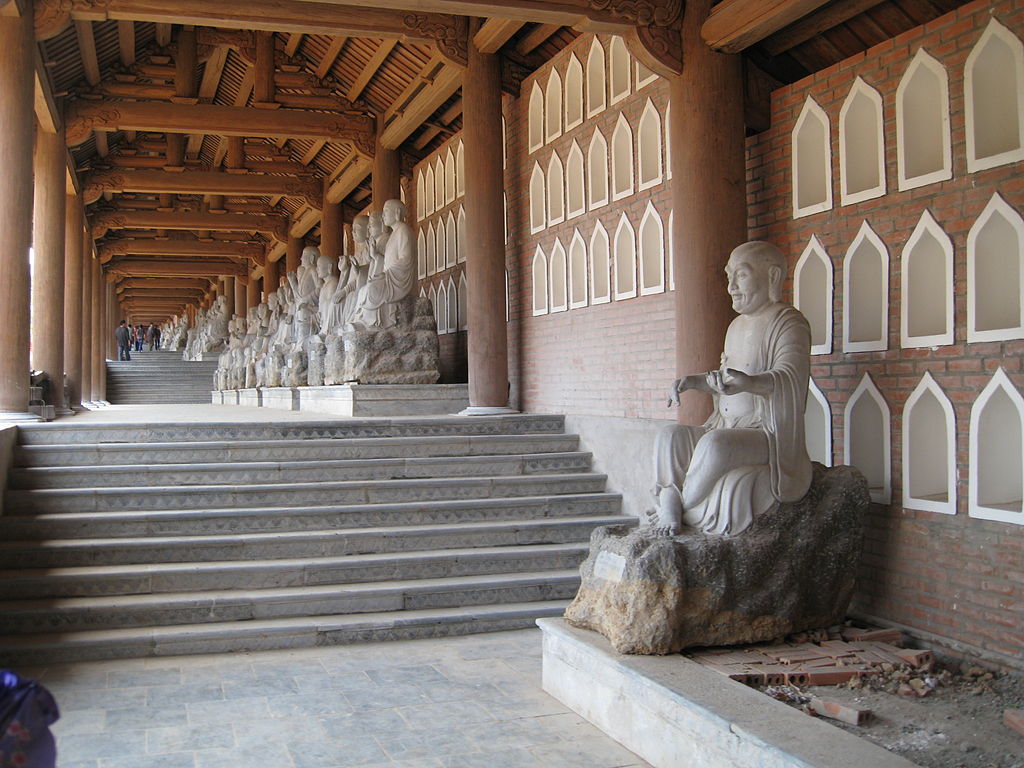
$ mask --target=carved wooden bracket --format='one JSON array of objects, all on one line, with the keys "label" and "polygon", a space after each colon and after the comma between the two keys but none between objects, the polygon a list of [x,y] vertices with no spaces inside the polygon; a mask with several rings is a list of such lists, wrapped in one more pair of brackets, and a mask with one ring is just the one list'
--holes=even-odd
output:
[{"label": "carved wooden bracket", "polygon": [[403,26],[411,33],[432,39],[441,55],[455,65],[465,68],[468,62],[468,21],[467,17],[438,14],[406,13],[402,18]]},{"label": "carved wooden bracket", "polygon": [[646,26],[674,27],[678,29],[683,16],[684,0],[589,0],[590,7],[597,10],[609,12],[613,15],[624,19],[639,27]]},{"label": "carved wooden bracket", "polygon": [[675,26],[648,25],[635,27],[622,37],[631,54],[652,71],[664,77],[681,74],[683,65],[683,55],[681,31],[678,21]]}]

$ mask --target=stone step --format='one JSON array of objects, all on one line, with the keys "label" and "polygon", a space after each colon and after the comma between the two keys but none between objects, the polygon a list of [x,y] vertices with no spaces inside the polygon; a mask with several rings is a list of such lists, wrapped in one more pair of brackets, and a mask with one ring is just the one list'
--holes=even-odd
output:
[{"label": "stone step", "polygon": [[439,550],[310,558],[194,563],[173,563],[0,570],[0,600],[175,593],[193,591],[243,590],[423,579],[569,569],[577,568],[589,552],[585,542]]},{"label": "stone step", "polygon": [[316,558],[372,553],[390,553],[440,549],[444,547],[471,548],[578,542],[587,540],[596,525],[629,524],[630,518],[615,516],[509,521],[487,521],[449,525],[405,526],[335,530],[159,537],[139,539],[103,538],[61,540],[0,542],[0,560],[9,568],[51,568],[101,565],[217,562],[231,560]]},{"label": "stone step", "polygon": [[19,425],[19,442],[23,445],[76,445],[102,443],[131,443],[208,441],[291,440],[333,438],[409,437],[471,435],[560,434],[564,432],[564,417],[559,415],[516,414],[503,416],[376,418],[268,423],[241,423],[237,422],[160,424],[68,424],[60,423]]},{"label": "stone step", "polygon": [[477,605],[565,600],[573,597],[579,585],[579,574],[573,570],[553,571],[353,584],[326,585],[314,587],[227,591],[209,591],[171,594],[0,601],[0,636],[30,634],[50,631],[71,632],[138,627],[275,619],[293,617],[465,607]]},{"label": "stone step", "polygon": [[353,459],[314,461],[200,463],[153,465],[138,464],[52,468],[21,468],[11,473],[9,487],[13,489],[88,488],[218,485],[244,485],[439,477],[532,475],[588,471],[591,464],[591,454],[582,452],[436,457]]},{"label": "stone step", "polygon": [[327,530],[406,525],[459,524],[496,520],[512,520],[615,515],[621,512],[621,495],[612,493],[589,493],[534,497],[500,498],[338,506],[180,510],[175,511],[109,512],[88,513],[78,512],[0,516],[0,540],[33,541],[80,538],[117,538]]},{"label": "stone step", "polygon": [[550,494],[599,492],[605,490],[606,476],[601,473],[579,473],[497,477],[470,477],[248,485],[151,486],[142,490],[135,488],[80,488],[25,490],[10,490],[5,493],[5,509],[17,514],[49,512],[229,508],[258,506],[267,507],[302,505],[350,504],[545,495]]},{"label": "stone step", "polygon": [[10,666],[31,666],[59,661],[63,663],[116,658],[167,656],[202,653],[225,653],[457,635],[532,627],[537,618],[560,616],[564,611],[568,600],[357,614],[260,620],[165,627],[79,632],[65,632],[0,638],[0,655]]},{"label": "stone step", "polygon": [[331,439],[235,441],[103,444],[85,445],[33,445],[15,447],[15,467],[50,467],[173,464],[184,463],[185,459],[196,463],[276,461],[320,461],[409,457],[473,456],[576,451],[579,437],[565,434],[537,434],[533,435],[471,435],[461,436],[346,438]]}]

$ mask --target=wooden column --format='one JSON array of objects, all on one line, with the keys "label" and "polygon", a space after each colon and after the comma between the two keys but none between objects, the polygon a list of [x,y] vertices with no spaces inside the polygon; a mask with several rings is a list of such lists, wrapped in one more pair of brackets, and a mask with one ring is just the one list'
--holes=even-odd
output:
[{"label": "wooden column", "polygon": [[275,94],[274,81],[275,64],[274,59],[274,33],[265,31],[256,31],[255,69],[253,99],[255,104],[266,104],[273,103]]},{"label": "wooden column", "polygon": [[296,270],[300,264],[301,260],[301,255],[304,245],[304,239],[300,237],[289,236],[287,244],[286,257],[286,272],[292,272]]},{"label": "wooden column", "polygon": [[250,273],[246,289],[246,311],[255,307],[261,302],[260,293],[260,288],[259,281]]},{"label": "wooden column", "polygon": [[[681,41],[686,63],[681,74],[670,78],[671,121],[669,127],[672,151],[673,260],[676,289],[676,367],[678,376],[719,368],[726,329],[734,316],[723,270],[732,249],[747,240],[746,217],[743,90],[740,56],[712,52],[701,38],[700,29],[709,12],[712,0],[687,0]],[[678,416],[680,423],[702,424],[711,412],[711,397],[690,390],[682,395]]]},{"label": "wooden column", "polygon": [[93,261],[91,246],[91,237],[87,231],[83,233],[82,276],[82,311],[79,320],[79,328],[82,340],[81,348],[82,354],[82,385],[81,396],[84,403],[93,403],[93,369],[92,365],[93,343],[93,335],[91,309],[92,297]]},{"label": "wooden column", "polygon": [[0,330],[0,421],[39,420],[28,412],[30,358],[29,353],[30,301],[29,250],[32,238],[34,97],[34,60],[35,46],[31,5],[19,17],[17,5],[5,7],[0,17],[0,105],[0,231],[4,243],[0,252],[0,307],[5,315]]},{"label": "wooden column", "polygon": [[175,58],[175,93],[176,97],[193,98],[197,95],[196,73],[197,61],[197,50],[196,33],[194,27],[185,26],[180,29],[177,40],[177,54]]},{"label": "wooden column", "polygon": [[247,287],[243,284],[239,278],[229,278],[233,283],[233,287],[235,299],[234,304],[236,314],[243,317],[247,316]]},{"label": "wooden column", "polygon": [[65,364],[65,368],[69,381],[69,402],[65,405],[74,410],[81,410],[82,390],[82,339],[81,326],[82,304],[82,278],[83,210],[80,198],[76,195],[67,195],[65,207],[65,248],[64,325],[63,329]]},{"label": "wooden column", "polygon": [[264,289],[267,295],[278,290],[280,280],[280,261],[275,261],[267,260],[264,267]]},{"label": "wooden column", "polygon": [[468,358],[470,415],[508,411],[508,388],[507,333],[505,313],[505,261],[501,124],[501,68],[499,55],[479,53],[470,35],[468,64],[463,81],[466,187],[467,243],[472,243],[467,258],[466,270],[468,289]]},{"label": "wooden column", "polygon": [[116,339],[114,332],[118,322],[117,298],[114,283],[104,281],[104,309],[103,332],[105,355],[106,359],[116,361],[117,355]]},{"label": "wooden column", "polygon": [[[321,239],[320,250],[321,254],[336,258],[342,253],[342,228],[343,224],[341,203],[332,203],[327,201],[327,194],[329,187],[329,183],[325,178],[324,189],[324,202],[321,220]],[[301,255],[301,246],[299,250]]]},{"label": "wooden column", "polygon": [[40,127],[36,132],[33,164],[35,173],[33,220],[33,254],[31,336],[31,368],[48,372],[51,382],[49,403],[60,413],[66,412],[63,389],[64,357],[64,294],[66,174],[66,151],[63,132],[48,133]]},{"label": "wooden column", "polygon": [[378,119],[377,138],[371,176],[372,202],[375,210],[382,210],[384,203],[390,199],[400,199],[400,157],[398,149],[388,149],[382,146],[379,140],[382,120]]},{"label": "wooden column", "polygon": [[235,302],[236,298],[234,284],[234,279],[230,277],[220,277],[219,281],[221,285],[221,294],[225,297],[227,314],[229,319],[235,315]]},{"label": "wooden column", "polygon": [[93,401],[100,402],[105,400],[106,381],[105,370],[105,340],[104,335],[108,330],[103,326],[104,312],[104,285],[101,266],[98,260],[92,260],[92,334],[93,338],[92,351],[92,383]]}]

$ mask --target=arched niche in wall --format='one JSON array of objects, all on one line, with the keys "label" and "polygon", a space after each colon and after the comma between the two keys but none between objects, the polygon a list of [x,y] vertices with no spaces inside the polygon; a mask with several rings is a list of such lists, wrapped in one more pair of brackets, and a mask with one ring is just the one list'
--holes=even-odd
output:
[{"label": "arched niche in wall", "polygon": [[636,236],[633,228],[625,214],[621,214],[616,230],[613,243],[613,256],[615,299],[619,300],[631,298],[637,296]]},{"label": "arched niche in wall", "polygon": [[832,466],[832,426],[831,409],[827,399],[814,380],[810,377],[804,415],[805,438],[808,455],[812,461],[816,461],[826,466]]},{"label": "arched niche in wall", "polygon": [[640,291],[641,295],[660,293],[665,290],[665,263],[664,230],[662,219],[653,204],[649,202],[642,218],[639,231],[639,253]]},{"label": "arched niche in wall", "polygon": [[[465,194],[465,162],[464,143],[459,141],[456,151],[456,196],[460,197]],[[504,138],[504,127],[503,129],[503,140]]]},{"label": "arched niche in wall", "polygon": [[447,292],[443,280],[437,286],[435,305],[435,318],[439,335],[448,333],[449,329],[447,325],[447,300],[448,302]]},{"label": "arched niche in wall", "polygon": [[446,203],[445,174],[444,166],[440,155],[436,158],[434,167],[435,183],[435,206],[437,210],[442,209]]},{"label": "arched niche in wall", "polygon": [[552,68],[548,80],[545,96],[545,139],[548,143],[562,134],[562,81],[558,71]]},{"label": "arched niche in wall", "polygon": [[[502,152],[502,167],[504,170],[507,166],[507,126],[504,114],[501,119],[501,130]],[[464,163],[460,172],[460,174],[464,174]]]},{"label": "arched niche in wall", "polygon": [[546,255],[539,245],[535,252],[532,267],[532,311],[535,316],[548,314],[548,265]]},{"label": "arched niche in wall", "polygon": [[416,173],[416,201],[417,219],[422,220],[425,215],[425,202],[424,179],[422,171]]},{"label": "arched niche in wall", "polygon": [[953,344],[954,338],[953,244],[926,208],[903,250],[902,259],[901,343],[903,347],[928,347]]},{"label": "arched niche in wall", "polygon": [[458,316],[459,320],[458,325],[459,330],[466,330],[468,327],[468,288],[464,271],[460,275],[458,289]]},{"label": "arched niche in wall", "polygon": [[638,60],[635,65],[636,77],[636,88],[639,90],[654,82],[658,79],[658,75]]},{"label": "arched niche in wall", "polygon": [[888,349],[888,298],[889,258],[886,246],[865,220],[848,250],[844,262],[843,279],[843,352],[882,351]]},{"label": "arched niche in wall", "polygon": [[466,216],[464,206],[460,205],[459,208],[457,222],[457,263],[464,263],[467,257],[466,248]]},{"label": "arched niche in wall", "polygon": [[446,325],[449,332],[456,332],[459,328],[458,316],[459,306],[459,298],[455,283],[452,276],[449,276],[447,287],[447,293],[446,312],[447,316]]},{"label": "arched niche in wall", "polygon": [[582,124],[584,117],[583,86],[583,68],[575,54],[571,54],[566,70],[564,89],[564,130],[568,131]]},{"label": "arched niche in wall", "polygon": [[455,159],[450,147],[445,154],[445,203],[449,204],[453,202],[456,196],[456,183],[457,179]]},{"label": "arched niche in wall", "polygon": [[662,158],[662,133],[661,118],[652,100],[648,98],[640,119],[638,141],[639,185],[640,190],[648,189],[661,183],[663,179]]},{"label": "arched niche in wall", "polygon": [[586,179],[588,192],[588,205],[591,210],[606,205],[609,201],[608,154],[607,142],[599,129],[595,128],[588,150]]},{"label": "arched niche in wall", "polygon": [[507,193],[503,192],[503,222],[504,242],[507,244],[509,240],[508,213],[508,204]]},{"label": "arched niche in wall", "polygon": [[436,230],[432,221],[428,228],[426,240],[426,273],[428,276],[433,274],[437,271],[436,262]]},{"label": "arched niche in wall", "polygon": [[612,201],[618,200],[633,194],[634,186],[633,134],[630,126],[624,115],[620,113],[613,135],[611,153]]},{"label": "arched niche in wall", "polygon": [[791,134],[793,213],[793,217],[797,218],[832,209],[832,184],[830,126],[828,117],[822,108],[808,96]]},{"label": "arched niche in wall", "polygon": [[842,204],[847,205],[882,196],[886,191],[882,96],[858,76],[841,108],[839,121],[841,196]]},{"label": "arched niche in wall", "polygon": [[568,309],[568,275],[566,253],[560,239],[556,238],[552,250],[550,260],[550,280],[549,284],[550,308],[551,313],[564,311]]},{"label": "arched niche in wall", "polygon": [[993,17],[966,60],[964,76],[967,163],[969,173],[1021,160],[1024,156],[1024,54],[1024,47],[1018,37]]},{"label": "arched niche in wall", "polygon": [[547,176],[548,226],[560,223],[565,220],[565,205],[564,194],[565,186],[563,165],[557,153],[553,151],[549,162]]},{"label": "arched niche in wall", "polygon": [[1007,523],[1024,524],[1022,501],[1024,485],[1024,400],[1001,366],[979,396],[971,410],[969,441],[969,497],[968,508],[970,516]]},{"label": "arched niche in wall", "polygon": [[587,253],[586,244],[579,230],[574,230],[573,236],[571,240],[568,254],[569,270],[569,308],[584,308],[588,304]]},{"label": "arched niche in wall", "polygon": [[674,273],[674,255],[675,251],[674,228],[674,210],[670,212],[668,222],[668,248],[667,259],[668,265],[669,287],[670,291],[675,290]]},{"label": "arched niche in wall", "polygon": [[610,104],[614,104],[628,96],[631,91],[631,60],[630,55],[622,38],[618,36],[612,36],[610,46]]},{"label": "arched niche in wall", "polygon": [[[432,312],[435,322],[435,326],[437,326],[438,315],[437,310],[437,292],[434,286],[431,284],[427,297],[430,303]],[[437,329],[439,334],[442,332],[439,326]]]},{"label": "arched niche in wall", "polygon": [[951,403],[927,371],[904,405],[902,432],[902,505],[906,508],[946,514],[956,514],[956,460],[955,417]]},{"label": "arched niche in wall", "polygon": [[586,200],[583,152],[574,138],[567,157],[566,168],[566,218],[570,219],[583,214],[586,210]]},{"label": "arched niche in wall", "polygon": [[608,234],[601,222],[596,220],[590,242],[590,252],[592,297],[591,304],[596,304],[608,303],[611,299],[610,284],[610,248]]},{"label": "arched niche in wall", "polygon": [[535,162],[531,177],[529,189],[529,204],[531,233],[536,233],[542,231],[546,225],[545,196],[545,182],[544,173],[539,164]]},{"label": "arched niche in wall", "polygon": [[446,258],[446,267],[454,267],[458,262],[458,233],[456,227],[456,221],[452,211],[448,211],[445,229],[446,247],[445,246]]},{"label": "arched niche in wall", "polygon": [[542,147],[544,143],[544,94],[538,82],[534,81],[531,90],[528,106],[528,146],[529,152],[533,152]]},{"label": "arched niche in wall", "polygon": [[997,341],[1024,338],[1024,307],[1021,302],[1024,291],[1024,219],[996,192],[969,231],[967,240],[968,300],[968,342]]},{"label": "arched niche in wall", "polygon": [[417,235],[417,274],[419,279],[425,278],[427,274],[426,267],[426,246],[424,232],[420,229]]},{"label": "arched niche in wall", "polygon": [[587,116],[592,117],[598,114],[607,107],[606,59],[605,50],[599,39],[595,37],[588,53],[586,69],[586,96]]},{"label": "arched niche in wall", "polygon": [[811,331],[811,355],[831,354],[833,346],[833,266],[830,258],[816,236],[812,235],[796,265],[793,278],[794,292],[794,306],[802,312],[808,320]]},{"label": "arched niche in wall", "polygon": [[434,196],[435,184],[433,167],[429,162],[425,175],[424,184],[425,202],[424,215],[428,216],[435,211],[435,200]]},{"label": "arched niche in wall", "polygon": [[440,272],[446,268],[447,254],[446,255],[447,246],[446,229],[442,216],[436,220],[435,239],[436,237],[436,271]]},{"label": "arched niche in wall", "polygon": [[889,504],[891,500],[891,465],[890,412],[885,400],[866,372],[847,403],[844,415],[844,463],[854,466],[862,472],[867,480],[872,501],[883,504]]},{"label": "arched niche in wall", "polygon": [[920,47],[900,82],[896,94],[896,110],[898,187],[901,191],[952,178],[951,140],[949,108],[948,75],[941,63]]}]

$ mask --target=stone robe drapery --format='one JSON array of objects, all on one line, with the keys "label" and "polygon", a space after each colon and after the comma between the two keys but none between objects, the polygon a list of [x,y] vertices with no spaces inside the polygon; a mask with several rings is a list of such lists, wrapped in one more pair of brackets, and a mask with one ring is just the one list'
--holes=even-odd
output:
[{"label": "stone robe drapery", "polygon": [[371,328],[387,328],[395,325],[395,304],[410,294],[416,286],[416,252],[411,228],[403,222],[399,222],[395,226],[387,242],[382,272],[378,275],[369,279],[359,294],[355,320]]},{"label": "stone robe drapery", "polygon": [[[778,304],[774,313],[765,325],[757,349],[757,359],[746,373],[769,375],[772,381],[772,392],[765,396],[753,396],[753,407],[745,417],[730,422],[721,414],[719,396],[714,397],[714,412],[702,428],[676,424],[659,434],[655,447],[655,498],[666,488],[674,489],[682,497],[682,487],[698,442],[707,431],[725,429],[758,429],[765,435],[768,448],[767,464],[736,467],[726,472],[699,503],[684,509],[683,519],[686,524],[710,533],[736,535],[748,527],[756,515],[766,512],[776,503],[796,501],[803,497],[810,485],[812,469],[806,450],[803,417],[808,387],[810,330],[804,315],[789,305]],[[722,357],[722,368],[729,367],[727,336],[726,351]]]}]

